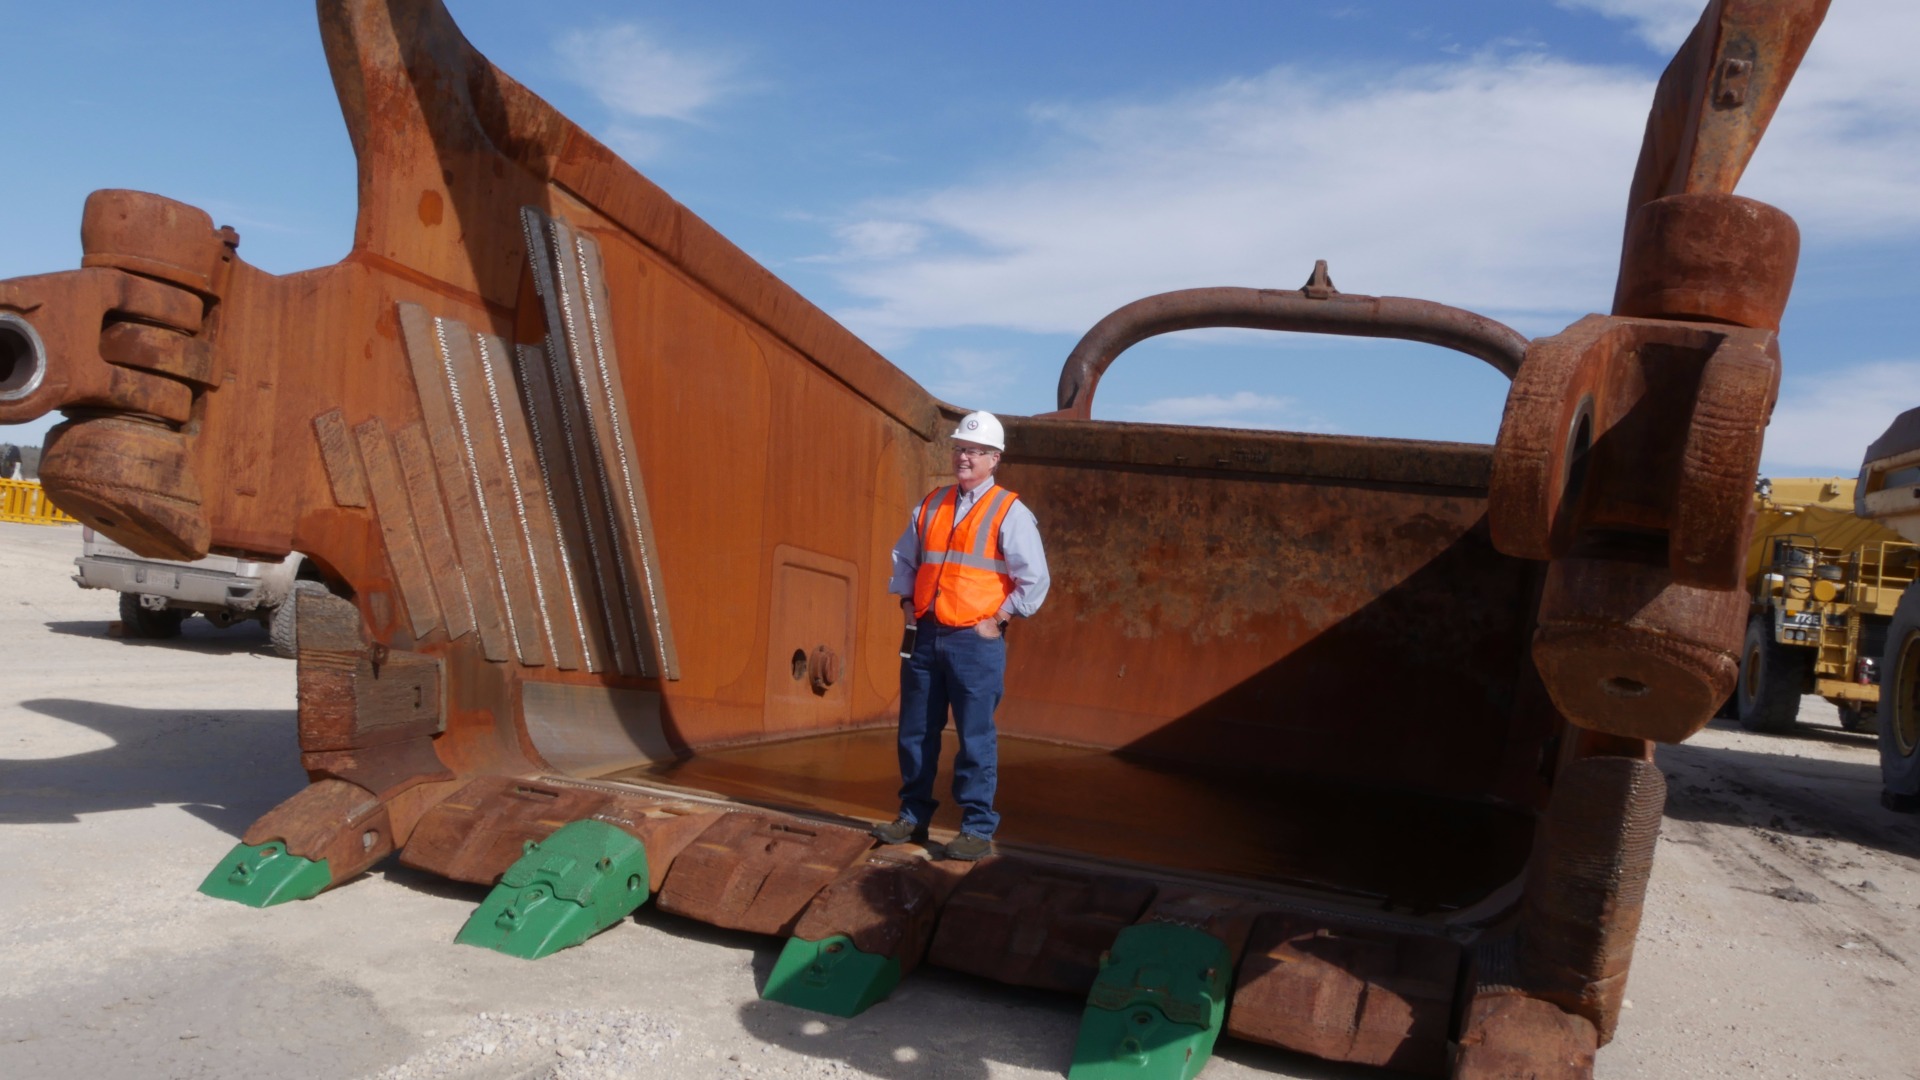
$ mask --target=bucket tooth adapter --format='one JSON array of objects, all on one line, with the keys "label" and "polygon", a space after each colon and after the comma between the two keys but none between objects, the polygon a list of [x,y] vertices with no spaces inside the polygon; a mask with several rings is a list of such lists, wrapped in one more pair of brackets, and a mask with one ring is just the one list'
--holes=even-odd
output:
[{"label": "bucket tooth adapter", "polygon": [[567,824],[542,841],[526,841],[525,854],[502,874],[499,883],[456,936],[457,941],[533,960],[581,942],[625,918],[650,898],[648,860],[644,842],[617,826],[587,818]]},{"label": "bucket tooth adapter", "polygon": [[[1055,413],[1008,419],[1004,478],[1036,513],[1056,570],[1046,609],[1018,632],[1000,713],[999,855],[971,865],[933,859],[958,820],[936,816],[927,843],[876,849],[866,828],[895,817],[898,610],[883,586],[901,517],[942,476],[946,434],[964,410],[932,395],[468,45],[439,0],[320,0],[321,34],[358,163],[359,213],[351,252],[337,264],[277,277],[245,263],[234,231],[160,195],[107,190],[86,200],[80,268],[0,282],[0,424],[62,411],[40,469],[58,505],[144,556],[307,553],[332,590],[298,597],[298,752],[311,783],[252,825],[202,889],[258,907],[317,894],[386,858],[498,889],[461,937],[530,957],[585,939],[647,900],[696,920],[790,938],[765,996],[817,1011],[856,1015],[923,963],[1089,997],[1074,1075],[1190,1076],[1220,1034],[1340,1060],[1453,1077],[1585,1077],[1616,1026],[1665,795],[1652,743],[1687,738],[1730,689],[1746,606],[1740,582],[1760,440],[1780,382],[1777,330],[1798,256],[1793,221],[1732,191],[1825,12],[1825,0],[1713,0],[1659,84],[1631,191],[1613,307],[1535,341],[1483,316],[1430,301],[1340,293],[1322,263],[1300,289],[1200,288],[1140,299],[1100,321],[1066,359]],[[1405,338],[1468,354],[1514,380],[1498,432],[1484,445],[1132,424],[1091,418],[1098,378],[1126,347],[1159,333],[1212,325]]]}]

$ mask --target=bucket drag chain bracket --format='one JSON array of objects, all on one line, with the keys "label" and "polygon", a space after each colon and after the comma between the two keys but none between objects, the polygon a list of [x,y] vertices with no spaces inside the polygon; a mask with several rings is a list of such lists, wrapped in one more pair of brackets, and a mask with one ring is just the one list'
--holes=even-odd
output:
[{"label": "bucket drag chain bracket", "polygon": [[525,854],[506,871],[499,884],[470,917],[455,941],[529,959],[537,959],[581,942],[620,921],[643,904],[650,895],[647,853],[643,842],[619,828],[596,820],[572,821],[541,842],[527,841]]},{"label": "bucket drag chain bracket", "polygon": [[1740,584],[1762,433],[1777,394],[1781,360],[1772,330],[1594,315],[1532,345],[1507,401],[1491,470],[1488,517],[1494,544],[1507,555],[1551,562],[1532,649],[1555,705],[1576,723],[1600,732],[1676,742],[1699,730],[1730,691],[1746,612]]},{"label": "bucket drag chain bracket", "polygon": [[1122,930],[1101,960],[1100,970],[1087,1002],[1068,1080],[1118,1080],[1125,1077],[1153,1080],[1191,1080],[1209,1059],[1224,1017],[1233,959],[1225,942],[1201,930],[1165,923],[1141,923]]},{"label": "bucket drag chain bracket", "polygon": [[89,196],[81,219],[82,269],[0,282],[0,321],[23,352],[18,376],[0,388],[0,425],[29,420],[58,408],[73,417],[49,433],[39,473],[47,491],[60,507],[144,557],[192,561],[208,554],[212,534],[186,431],[204,394],[224,378],[214,358],[204,323],[226,285],[239,237],[230,228],[215,229],[206,213],[154,194],[105,189]]}]

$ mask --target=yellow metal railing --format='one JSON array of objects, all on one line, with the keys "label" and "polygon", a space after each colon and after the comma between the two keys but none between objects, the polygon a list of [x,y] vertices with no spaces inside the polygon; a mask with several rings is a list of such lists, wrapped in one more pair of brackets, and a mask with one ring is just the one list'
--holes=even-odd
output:
[{"label": "yellow metal railing", "polygon": [[0,479],[0,522],[15,522],[50,525],[76,523],[77,519],[67,514],[52,503],[39,483],[31,481]]}]

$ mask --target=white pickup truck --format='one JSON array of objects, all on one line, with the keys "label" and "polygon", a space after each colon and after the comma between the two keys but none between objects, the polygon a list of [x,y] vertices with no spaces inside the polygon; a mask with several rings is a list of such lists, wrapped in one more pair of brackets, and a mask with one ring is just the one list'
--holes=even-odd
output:
[{"label": "white pickup truck", "polygon": [[120,591],[120,612],[124,634],[158,639],[178,636],[183,621],[197,612],[222,629],[246,620],[257,620],[268,629],[274,652],[291,659],[297,652],[293,598],[299,591],[326,593],[327,587],[303,555],[295,553],[276,563],[215,554],[190,563],[141,557],[89,527],[82,530],[83,553],[76,561],[75,581],[82,587]]}]

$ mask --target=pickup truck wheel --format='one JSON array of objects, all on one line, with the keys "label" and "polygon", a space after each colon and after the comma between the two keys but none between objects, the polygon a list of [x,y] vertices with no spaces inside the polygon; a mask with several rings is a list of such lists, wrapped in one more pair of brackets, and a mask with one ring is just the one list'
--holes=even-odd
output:
[{"label": "pickup truck wheel", "polygon": [[1902,596],[1888,630],[1880,668],[1880,701],[1878,709],[1878,743],[1883,786],[1882,803],[1887,809],[1905,812],[1920,811],[1920,588],[1909,588]]},{"label": "pickup truck wheel", "polygon": [[174,638],[179,635],[182,623],[187,616],[187,612],[172,609],[152,610],[142,606],[139,595],[134,593],[121,593],[119,604],[123,630],[128,636],[156,639]]},{"label": "pickup truck wheel", "polygon": [[1764,733],[1783,733],[1794,727],[1805,686],[1811,650],[1781,644],[1774,639],[1772,619],[1761,617],[1750,621],[1745,639],[1736,690],[1738,721],[1745,730]]},{"label": "pickup truck wheel", "polygon": [[1877,731],[1875,711],[1866,707],[1842,703],[1837,706],[1840,726],[1847,732],[1867,734]]},{"label": "pickup truck wheel", "polygon": [[302,594],[324,596],[331,593],[322,582],[302,580],[294,583],[293,591],[273,611],[268,624],[270,642],[274,652],[278,655],[289,659],[296,658],[298,653],[296,602],[298,596]]}]

